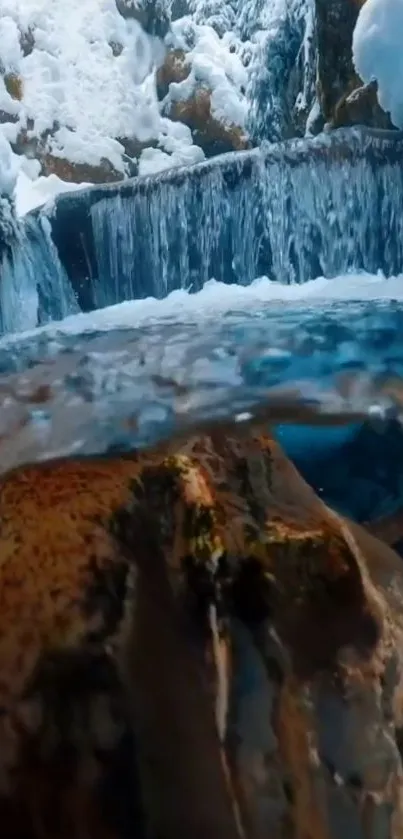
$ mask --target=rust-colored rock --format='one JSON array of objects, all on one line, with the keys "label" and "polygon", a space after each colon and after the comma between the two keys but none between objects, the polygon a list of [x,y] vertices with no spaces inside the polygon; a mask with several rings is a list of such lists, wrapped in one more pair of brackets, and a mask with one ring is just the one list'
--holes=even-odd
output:
[{"label": "rust-colored rock", "polygon": [[159,99],[163,99],[167,95],[170,83],[181,83],[188,77],[191,69],[186,57],[186,53],[181,49],[176,49],[168,51],[162,64],[158,69],[156,75],[156,79],[157,91]]},{"label": "rust-colored rock", "polygon": [[[3,839],[60,839],[68,836],[119,837],[116,816],[131,817],[130,835],[142,837],[139,812],[142,808],[152,836],[214,839],[400,839],[403,830],[402,741],[402,628],[403,569],[398,555],[359,526],[345,520],[328,509],[307,486],[270,436],[227,430],[165,444],[149,452],[124,456],[74,459],[18,468],[0,481],[0,815]],[[139,781],[133,775],[133,754],[122,746],[135,739]],[[122,798],[140,802],[137,813],[126,813]],[[115,797],[122,778],[126,778],[126,796]]]},{"label": "rust-colored rock", "polygon": [[82,163],[75,163],[61,157],[53,155],[50,153],[45,153],[41,159],[42,168],[40,172],[44,175],[54,174],[64,181],[76,183],[103,183],[120,181],[123,177],[122,173],[117,171],[106,158],[102,159],[98,165],[94,165]]},{"label": "rust-colored rock", "polygon": [[211,91],[206,88],[199,88],[189,99],[172,101],[167,115],[172,120],[182,122],[191,129],[194,142],[201,147],[208,157],[217,154],[235,150],[243,150],[249,147],[248,137],[240,126],[223,122],[214,115],[211,105]]},{"label": "rust-colored rock", "polygon": [[379,105],[377,93],[377,82],[372,82],[366,85],[362,85],[358,87],[351,92],[343,96],[334,109],[334,115],[331,122],[333,128],[356,125],[363,125],[390,130],[394,128],[389,115]]},{"label": "rust-colored rock", "polygon": [[57,130],[59,126],[55,125],[52,130],[45,131],[40,137],[35,135],[34,125],[32,121],[27,129],[22,129],[18,134],[16,141],[12,145],[13,151],[17,154],[24,155],[29,158],[35,158],[41,163],[41,174],[45,176],[54,174],[66,182],[79,183],[104,183],[122,180],[123,174],[117,171],[107,159],[102,159],[98,165],[93,165],[85,163],[76,163],[53,154],[49,150],[49,140]]},{"label": "rust-colored rock", "polygon": [[352,53],[352,44],[353,34],[359,11],[365,0],[315,0],[318,62],[317,71],[317,89],[321,111],[321,121],[317,124],[320,130],[325,122],[334,127],[362,124],[380,128],[393,128],[389,115],[384,112],[378,102],[376,85],[364,85],[355,71]]},{"label": "rust-colored rock", "polygon": [[3,78],[4,84],[7,91],[12,98],[16,100],[21,101],[23,97],[23,81],[21,77],[15,73],[11,72],[5,74]]}]

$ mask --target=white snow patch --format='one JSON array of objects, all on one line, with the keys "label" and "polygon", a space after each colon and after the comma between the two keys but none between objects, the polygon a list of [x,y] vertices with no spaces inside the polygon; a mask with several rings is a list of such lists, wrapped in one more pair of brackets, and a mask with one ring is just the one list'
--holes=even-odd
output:
[{"label": "white snow patch", "polygon": [[0,132],[0,196],[5,196],[12,197],[14,192],[18,174],[18,164],[16,161],[9,144],[5,137]]},{"label": "white snow patch", "polygon": [[17,180],[15,192],[15,204],[17,216],[21,217],[32,210],[41,206],[51,204],[56,196],[61,193],[78,190],[91,185],[86,183],[78,184],[63,181],[54,174],[47,177],[40,176],[31,178],[27,173],[23,167],[21,167]]},{"label": "white snow patch", "polygon": [[172,168],[172,166],[183,166],[192,165],[199,162],[204,159],[204,153],[200,148],[194,145],[183,146],[179,143],[176,150],[174,138],[168,137],[164,147],[169,147],[170,155],[161,149],[149,147],[143,150],[139,160],[139,175],[142,176],[150,175]]},{"label": "white snow patch", "polygon": [[378,95],[379,101],[384,110],[390,112],[393,123],[399,128],[403,128],[403,0],[367,0],[360,11],[353,38],[353,53],[356,70],[366,84],[375,78],[378,83]]}]

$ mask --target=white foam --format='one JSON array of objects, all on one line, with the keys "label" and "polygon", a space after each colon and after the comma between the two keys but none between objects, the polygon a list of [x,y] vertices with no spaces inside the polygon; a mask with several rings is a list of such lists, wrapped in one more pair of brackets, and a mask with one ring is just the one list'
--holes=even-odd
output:
[{"label": "white foam", "polygon": [[[227,285],[211,280],[196,295],[183,291],[175,291],[162,300],[152,298],[125,302],[89,313],[82,313],[65,318],[63,321],[46,325],[34,332],[79,334],[85,331],[98,330],[105,331],[118,328],[130,328],[158,322],[167,321],[180,323],[186,320],[220,318],[228,312],[249,313],[272,304],[287,306],[300,303],[315,307],[331,301],[348,301],[403,300],[403,275],[387,278],[380,274],[355,273],[337,277],[329,280],[322,277],[300,285],[283,285],[263,277],[255,280],[250,286]],[[19,335],[3,337],[2,343],[20,339]]]}]

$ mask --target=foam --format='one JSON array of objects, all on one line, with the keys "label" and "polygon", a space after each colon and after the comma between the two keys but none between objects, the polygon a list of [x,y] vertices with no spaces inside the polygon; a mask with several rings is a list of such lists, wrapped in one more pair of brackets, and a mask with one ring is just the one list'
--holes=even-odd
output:
[{"label": "foam", "polygon": [[[174,291],[161,301],[154,298],[125,302],[89,313],[81,313],[23,334],[28,335],[43,332],[50,334],[79,334],[93,330],[106,331],[118,328],[132,328],[160,322],[182,323],[196,320],[198,324],[204,318],[208,320],[219,318],[228,313],[248,313],[261,310],[272,304],[287,307],[300,304],[317,308],[332,301],[361,301],[392,300],[403,301],[403,275],[386,279],[382,274],[372,275],[365,272],[345,275],[329,280],[322,277],[299,285],[283,285],[263,277],[257,279],[248,287],[222,284],[211,279],[199,293],[191,294],[184,290]],[[2,343],[22,338],[20,334],[3,338]]]}]

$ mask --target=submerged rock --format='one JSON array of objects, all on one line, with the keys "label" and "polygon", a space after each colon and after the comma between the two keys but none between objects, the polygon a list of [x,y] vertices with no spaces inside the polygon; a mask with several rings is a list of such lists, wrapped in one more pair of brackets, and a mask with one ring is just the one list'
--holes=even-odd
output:
[{"label": "submerged rock", "polygon": [[[403,826],[401,739],[403,568],[396,554],[361,528],[330,511],[304,482],[270,436],[240,434],[228,431],[164,444],[148,452],[114,457],[75,459],[22,467],[1,480],[0,589],[1,820],[4,839],[16,836],[16,824],[31,837],[151,835],[211,839],[267,839],[400,837]],[[124,777],[126,786],[121,795],[112,799]]]}]

